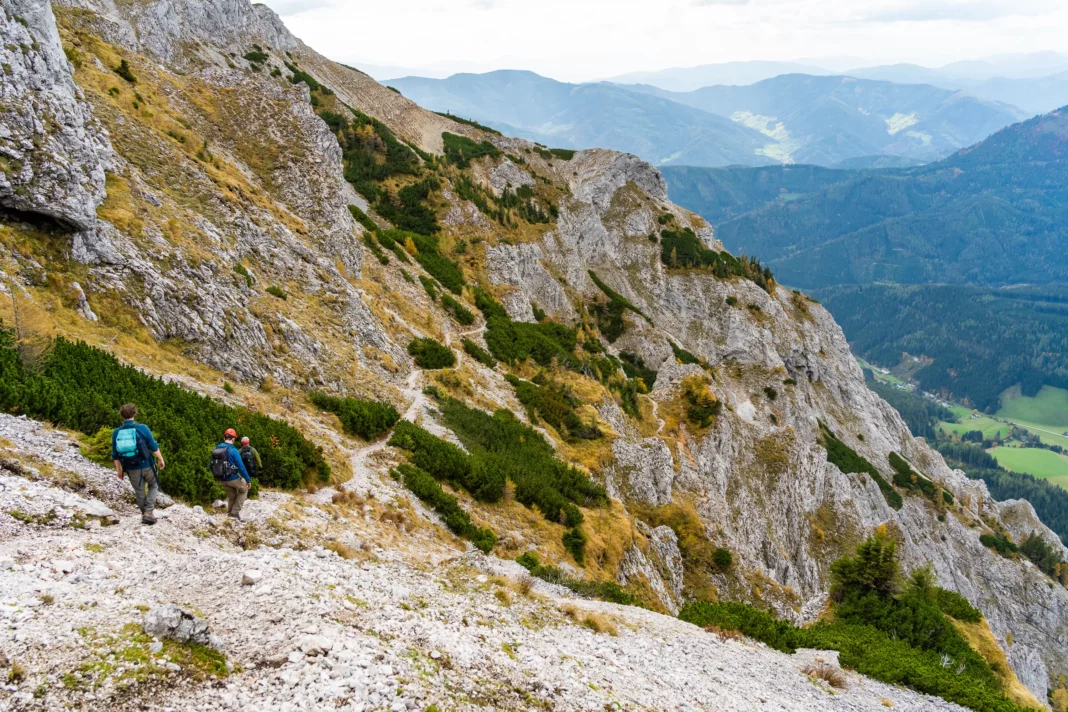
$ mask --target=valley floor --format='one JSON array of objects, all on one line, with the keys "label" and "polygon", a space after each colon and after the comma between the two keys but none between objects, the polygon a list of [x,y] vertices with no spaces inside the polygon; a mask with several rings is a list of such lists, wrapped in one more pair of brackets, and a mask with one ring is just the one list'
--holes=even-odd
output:
[{"label": "valley floor", "polygon": [[[532,587],[518,564],[452,548],[418,509],[386,506],[374,499],[355,505],[329,488],[307,495],[269,493],[247,505],[246,524],[222,524],[224,516],[177,504],[161,511],[156,527],[143,527],[112,472],[83,460],[68,437],[31,421],[0,415],[0,650],[8,660],[0,709],[25,710],[459,710],[463,709],[848,710],[956,710],[960,707],[847,673],[848,690],[834,690],[802,673],[799,668],[819,654],[807,650],[790,657],[750,641],[723,639],[681,621],[645,610],[574,598],[564,590],[538,580]],[[140,632],[145,610],[173,602],[207,619],[234,671],[218,680],[203,655],[179,656]],[[101,527],[111,509],[119,523]]]}]

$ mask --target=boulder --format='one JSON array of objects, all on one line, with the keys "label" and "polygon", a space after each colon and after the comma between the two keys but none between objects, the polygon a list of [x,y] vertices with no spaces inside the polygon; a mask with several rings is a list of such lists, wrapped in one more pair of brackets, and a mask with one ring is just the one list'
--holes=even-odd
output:
[{"label": "boulder", "polygon": [[145,614],[142,624],[144,632],[157,638],[167,638],[183,643],[194,643],[209,646],[217,649],[221,648],[221,640],[211,633],[208,625],[205,621],[194,614],[173,604],[168,604],[153,608]]}]

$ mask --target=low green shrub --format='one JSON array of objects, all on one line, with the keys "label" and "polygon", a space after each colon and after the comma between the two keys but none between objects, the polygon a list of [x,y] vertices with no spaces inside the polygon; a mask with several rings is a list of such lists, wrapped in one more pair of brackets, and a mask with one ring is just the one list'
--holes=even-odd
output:
[{"label": "low green shrub", "polygon": [[900,510],[903,506],[903,501],[900,495],[871,463],[859,455],[836,437],[833,433],[824,423],[820,422],[821,435],[821,441],[827,453],[827,459],[844,473],[860,473],[870,475],[877,484],[887,503],[895,510]]},{"label": "low green shrub", "polygon": [[243,56],[249,62],[257,64],[263,64],[269,59],[269,55],[264,52],[258,50],[254,50],[247,53]]},{"label": "low green shrub", "polygon": [[490,368],[494,368],[498,362],[491,354],[476,343],[464,337],[461,342],[464,350],[467,354],[480,363]]},{"label": "low green shrub", "polygon": [[608,298],[608,303],[597,303],[590,306],[590,310],[594,315],[597,321],[598,327],[609,343],[614,343],[623,333],[625,326],[623,319],[623,313],[629,310],[640,316],[651,324],[651,320],[640,310],[624,297],[607,286],[593,271],[589,269],[588,273],[594,283]]},{"label": "low green shrub", "polygon": [[436,302],[438,297],[437,284],[434,280],[423,275],[419,275],[418,277],[421,284],[431,300]]},{"label": "low green shrub", "polygon": [[960,621],[971,623],[979,623],[982,618],[981,612],[970,604],[967,599],[957,592],[938,587],[935,593],[937,606],[945,614]]},{"label": "low green shrub", "polygon": [[244,265],[240,263],[235,263],[233,269],[235,273],[243,277],[246,283],[247,287],[251,288],[253,285],[253,280],[252,276]]},{"label": "low green shrub", "polygon": [[687,227],[680,230],[665,229],[661,233],[661,260],[667,267],[696,269],[707,268],[718,278],[724,279],[734,276],[742,277],[754,282],[766,291],[770,291],[774,281],[770,268],[764,267],[754,258],[743,256],[737,258],[725,251],[717,252],[706,247],[696,235],[691,228]]},{"label": "low green shrub", "polygon": [[451,296],[446,294],[442,296],[441,302],[446,311],[450,313],[457,322],[462,325],[471,325],[475,320],[474,314],[463,305]]},{"label": "low green shrub", "polygon": [[287,300],[288,296],[286,292],[279,287],[275,285],[271,285],[264,290],[269,294],[279,299],[283,300]]},{"label": "low green shrub", "polygon": [[499,136],[503,136],[500,132],[494,129],[481,124],[473,120],[462,118],[447,112],[434,112],[441,116],[448,118],[458,123],[464,124],[493,134]]},{"label": "low green shrub", "polygon": [[548,582],[566,587],[575,593],[585,598],[602,600],[623,605],[640,606],[638,599],[614,581],[592,581],[572,578],[556,567],[540,564],[537,555],[529,551],[517,557],[516,561],[530,572],[532,576]]},{"label": "low green shrub", "polygon": [[678,617],[697,625],[738,631],[788,654],[801,647],[840,651],[840,664],[883,682],[908,686],[922,693],[934,695],[981,712],[1024,712],[1004,696],[997,678],[986,661],[973,649],[944,615],[942,605],[962,616],[960,620],[979,621],[978,612],[954,595],[929,585],[930,575],[913,575],[909,588],[900,591],[900,574],[893,542],[874,536],[859,546],[856,555],[839,560],[832,567],[835,584],[834,622],[821,622],[804,630],[745,604],[725,602],[691,602],[683,606]]},{"label": "low green shrub", "polygon": [[733,560],[733,555],[727,548],[719,547],[713,551],[713,564],[721,571],[727,571],[732,566]]},{"label": "low green shrub", "polygon": [[603,487],[592,482],[585,473],[556,459],[554,450],[541,434],[519,421],[511,411],[502,409],[491,415],[450,398],[443,402],[441,410],[444,424],[452,430],[468,450],[489,471],[501,474],[516,483],[515,499],[526,506],[536,506],[546,519],[574,527],[582,522],[582,512],[574,505],[598,506],[607,503],[607,494]]},{"label": "low green shrub", "polygon": [[131,67],[126,59],[121,59],[120,64],[113,69],[114,73],[115,73],[126,81],[131,84],[137,84],[137,77],[132,72]]},{"label": "low green shrub", "polygon": [[[905,490],[920,492],[929,499],[933,501],[938,497],[938,488],[931,480],[913,471],[908,462],[895,452],[891,452],[888,459],[895,472],[893,479],[893,484]],[[952,504],[954,499],[951,493],[943,489],[941,496],[944,504]]]},{"label": "low green shrub", "polygon": [[576,526],[566,531],[561,539],[565,549],[573,556],[575,561],[581,565],[584,563],[584,552],[588,539],[580,527]]},{"label": "low green shrub", "polygon": [[453,367],[456,363],[455,352],[431,338],[418,338],[412,340],[407,347],[407,351],[413,358],[418,367],[432,370]]},{"label": "low green shrub", "polygon": [[451,292],[457,295],[461,294],[465,281],[461,270],[458,264],[440,254],[438,238],[400,230],[389,230],[379,234],[379,240],[392,240],[413,252],[413,256],[420,265],[443,286]]},{"label": "low green shrub", "polygon": [[584,439],[591,440],[600,438],[603,434],[596,426],[588,425],[581,420],[575,410],[580,402],[565,392],[561,387],[552,385],[539,385],[510,376],[506,377],[515,389],[517,398],[527,409],[532,421],[535,414],[555,429],[566,439]]},{"label": "low green shrub", "polygon": [[635,379],[641,379],[646,391],[651,390],[655,384],[658,375],[657,371],[647,367],[644,361],[636,355],[630,352],[622,351],[619,355],[624,372],[628,378]]},{"label": "low green shrub", "polygon": [[[1035,564],[1042,571],[1056,580],[1060,580],[1065,570],[1065,564],[1062,554],[1051,546],[1047,541],[1033,531],[1029,536],[1019,547],[1019,551]],[[1068,577],[1063,582],[1068,581]]]},{"label": "low green shrub", "polygon": [[469,540],[480,550],[487,554],[496,545],[497,537],[491,529],[475,525],[466,511],[460,506],[456,497],[445,492],[437,481],[427,472],[411,465],[401,464],[395,470],[406,487],[441,516],[450,530],[462,538]]},{"label": "low green shrub", "polygon": [[376,233],[379,231],[379,226],[362,210],[358,206],[349,204],[348,208],[354,219],[369,232]]},{"label": "low green shrub", "polygon": [[364,232],[362,238],[364,244],[382,265],[386,265],[390,262],[388,258],[381,249],[375,238],[373,233],[369,232]]},{"label": "low green shrub", "polygon": [[673,341],[669,341],[674,355],[677,361],[685,365],[693,364],[696,365],[700,365],[700,359],[690,352],[682,348]]},{"label": "low green shrub", "polygon": [[366,440],[372,440],[393,428],[400,416],[396,409],[389,403],[346,397],[338,397],[330,396],[318,391],[312,391],[308,393],[309,401],[323,410],[333,413],[341,420],[346,432],[357,435]]},{"label": "low green shrub", "polygon": [[[223,494],[208,470],[210,451],[220,440],[224,430],[231,427],[250,437],[264,461],[259,476],[265,485],[290,489],[300,485],[306,474],[318,473],[320,479],[329,479],[330,469],[321,450],[285,422],[242,408],[235,408],[183,389],[178,384],[154,378],[134,367],[121,364],[114,356],[84,343],[56,339],[43,361],[30,370],[21,360],[12,333],[0,329],[0,409],[7,413],[22,414],[96,436],[121,424],[118,408],[129,401],[139,406],[138,421],[150,426],[168,463],[160,473],[160,487],[170,495],[193,502],[210,501]],[[110,432],[106,443],[110,460]]]},{"label": "low green shrub", "polygon": [[994,534],[986,533],[980,535],[980,542],[985,546],[993,549],[1003,557],[1010,558],[1018,551],[1018,546],[1007,537],[1005,533],[998,532]]},{"label": "low green shrub", "polygon": [[442,135],[444,154],[448,162],[460,168],[468,168],[471,161],[487,156],[496,158],[502,155],[500,150],[488,141],[477,142],[469,138],[450,133],[445,131]]},{"label": "low green shrub", "polygon": [[503,496],[505,480],[504,474],[473,466],[472,459],[458,447],[435,436],[410,422],[401,420],[397,424],[388,445],[409,451],[412,464],[428,472],[437,479],[446,481],[469,492],[477,501],[496,502]]}]

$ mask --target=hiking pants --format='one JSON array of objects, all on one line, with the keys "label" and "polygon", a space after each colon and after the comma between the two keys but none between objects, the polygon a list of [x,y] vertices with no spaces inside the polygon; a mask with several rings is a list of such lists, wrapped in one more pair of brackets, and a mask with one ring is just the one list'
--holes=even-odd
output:
[{"label": "hiking pants", "polygon": [[221,483],[227,494],[228,514],[238,516],[247,497],[249,486],[242,477],[238,477],[233,480],[225,481]]},{"label": "hiking pants", "polygon": [[134,489],[137,505],[142,513],[154,510],[158,492],[158,484],[156,474],[151,467],[142,468],[126,472]]}]

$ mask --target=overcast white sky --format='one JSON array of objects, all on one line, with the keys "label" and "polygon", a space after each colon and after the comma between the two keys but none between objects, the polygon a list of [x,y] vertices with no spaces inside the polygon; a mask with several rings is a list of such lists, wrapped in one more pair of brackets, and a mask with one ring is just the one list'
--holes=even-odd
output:
[{"label": "overcast white sky", "polygon": [[529,69],[560,80],[577,81],[603,78],[631,71],[755,59],[778,60],[832,56],[858,58],[861,65],[908,62],[932,66],[994,54],[1043,50],[1068,51],[1068,0],[266,0],[262,0],[280,14],[290,29],[316,50],[336,60],[352,64],[390,65],[451,71],[488,71],[494,69]]}]

